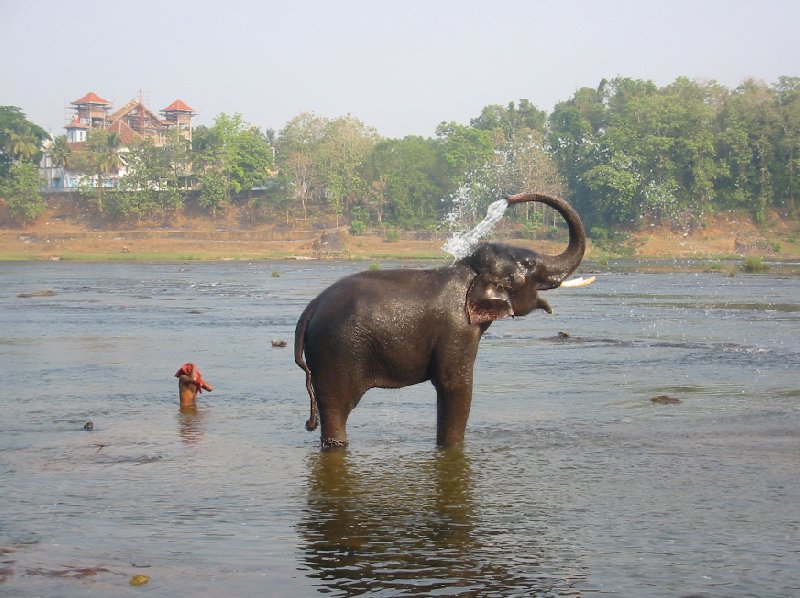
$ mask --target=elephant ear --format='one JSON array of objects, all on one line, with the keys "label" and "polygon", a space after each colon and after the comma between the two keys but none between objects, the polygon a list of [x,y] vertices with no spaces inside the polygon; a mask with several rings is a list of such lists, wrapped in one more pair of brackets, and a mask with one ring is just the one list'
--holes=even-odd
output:
[{"label": "elephant ear", "polygon": [[504,285],[484,274],[478,276],[473,280],[467,293],[465,309],[471,324],[476,325],[501,319],[515,315],[509,295]]}]

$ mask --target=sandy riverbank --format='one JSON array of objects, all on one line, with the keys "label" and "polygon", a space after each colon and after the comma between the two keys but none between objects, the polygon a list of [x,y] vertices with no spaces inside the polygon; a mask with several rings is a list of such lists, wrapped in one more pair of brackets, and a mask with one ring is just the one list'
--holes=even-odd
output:
[{"label": "sandy riverbank", "polygon": [[[398,234],[389,237],[379,232],[371,235],[353,236],[343,227],[323,230],[303,223],[243,225],[238,214],[230,213],[219,219],[180,214],[167,223],[145,223],[104,226],[85,214],[78,213],[68,202],[54,202],[36,222],[24,225],[15,224],[0,205],[0,260],[192,260],[334,258],[376,260],[398,258],[445,258],[441,249],[446,233],[428,235]],[[665,227],[644,227],[628,234],[624,241],[613,245],[589,243],[587,258],[600,261],[620,256],[638,259],[685,259],[704,260],[741,259],[747,256],[757,256],[767,260],[800,260],[800,223],[772,213],[766,226],[758,226],[744,214],[728,213],[716,216],[701,227],[691,231],[680,231]],[[511,231],[499,230],[496,238],[556,254],[564,244],[558,242],[512,238]]]}]

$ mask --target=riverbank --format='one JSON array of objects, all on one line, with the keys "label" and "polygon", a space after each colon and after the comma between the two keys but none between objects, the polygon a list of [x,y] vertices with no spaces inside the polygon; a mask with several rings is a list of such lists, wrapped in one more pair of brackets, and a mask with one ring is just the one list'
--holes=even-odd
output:
[{"label": "riverbank", "polygon": [[[4,206],[0,206],[0,260],[192,261],[196,260],[322,259],[329,258],[374,260],[391,259],[433,259],[446,257],[441,247],[446,237],[445,233],[409,233],[374,231],[370,234],[354,236],[345,227],[322,228],[301,222],[243,224],[241,215],[234,210],[217,219],[182,212],[167,223],[148,222],[108,226],[64,201],[48,203],[47,211],[33,223],[19,226],[10,219]],[[621,257],[638,260],[733,260],[753,257],[767,261],[800,260],[800,222],[771,213],[765,226],[757,226],[746,214],[726,213],[711,217],[703,226],[690,231],[678,231],[665,226],[650,226],[618,236],[612,241],[588,241],[587,259],[602,262]],[[563,246],[563,242],[521,239],[511,230],[498,229],[494,238],[556,254]]]}]

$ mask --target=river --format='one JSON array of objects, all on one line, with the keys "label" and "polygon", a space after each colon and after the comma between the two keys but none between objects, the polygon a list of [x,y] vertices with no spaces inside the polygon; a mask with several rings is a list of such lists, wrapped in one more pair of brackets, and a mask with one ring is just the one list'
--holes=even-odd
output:
[{"label": "river", "polygon": [[[800,282],[778,270],[756,275],[600,271],[594,286],[544,293],[555,312],[496,322],[483,337],[476,364],[474,402],[463,450],[435,449],[435,392],[427,382],[404,390],[371,390],[350,417],[347,451],[320,452],[318,434],[305,432],[309,398],[291,349],[296,320],[309,300],[338,277],[369,267],[369,262],[144,263],[0,262],[0,410],[0,594],[19,596],[108,596],[146,593],[155,596],[357,596],[787,596],[800,594]],[[175,371],[185,361],[194,361],[216,389],[200,395],[197,413],[179,413]],[[150,577],[144,588],[128,585],[135,574]],[[681,402],[655,405],[650,399],[663,394]],[[272,339],[287,339],[289,348],[272,347]]]}]

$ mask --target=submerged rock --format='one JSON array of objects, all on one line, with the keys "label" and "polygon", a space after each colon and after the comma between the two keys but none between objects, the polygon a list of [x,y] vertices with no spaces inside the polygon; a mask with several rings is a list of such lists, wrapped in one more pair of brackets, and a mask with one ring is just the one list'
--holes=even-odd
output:
[{"label": "submerged rock", "polygon": [[17,296],[20,298],[47,297],[51,297],[56,295],[56,292],[52,290],[41,290],[28,293],[21,293]]},{"label": "submerged rock", "polygon": [[651,398],[650,401],[651,403],[661,405],[675,404],[679,404],[682,402],[680,399],[666,395],[659,395]]}]

